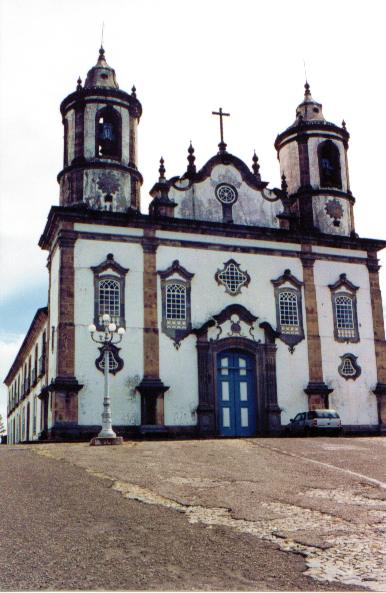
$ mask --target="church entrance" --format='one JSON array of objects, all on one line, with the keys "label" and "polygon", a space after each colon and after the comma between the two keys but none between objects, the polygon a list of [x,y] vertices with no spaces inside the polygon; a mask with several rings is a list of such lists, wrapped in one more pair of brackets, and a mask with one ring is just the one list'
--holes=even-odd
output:
[{"label": "church entrance", "polygon": [[240,351],[230,351],[220,352],[217,356],[217,397],[218,429],[220,436],[252,436],[256,434],[257,426],[257,402],[255,380],[255,357]]}]

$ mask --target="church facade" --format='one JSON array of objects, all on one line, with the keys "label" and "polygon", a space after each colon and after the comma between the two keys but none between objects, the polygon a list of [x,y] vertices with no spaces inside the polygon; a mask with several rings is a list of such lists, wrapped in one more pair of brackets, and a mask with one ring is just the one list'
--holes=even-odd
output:
[{"label": "church facade", "polygon": [[89,438],[99,431],[103,403],[103,350],[90,339],[89,323],[101,332],[104,313],[126,332],[120,344],[109,351],[110,388],[114,431],[123,436],[154,434],[232,436],[277,435],[295,413],[318,408],[336,408],[347,431],[383,432],[386,428],[386,351],[377,254],[386,244],[383,240],[359,238],[354,225],[354,200],[350,187],[347,155],[349,136],[346,126],[328,122],[306,83],[304,98],[296,110],[296,119],[275,141],[282,181],[280,188],[271,188],[260,177],[258,158],[254,153],[251,168],[228,151],[222,135],[217,154],[198,169],[192,145],[188,148],[187,167],[184,173],[167,179],[162,158],[148,214],[140,212],[141,176],[137,155],[137,130],[142,111],[134,86],[130,94],[119,89],[114,70],[107,63],[102,47],[97,64],[61,104],[64,133],[64,164],[58,176],[61,205],[52,207],[39,246],[47,251],[49,278],[48,307],[40,309],[5,380],[8,387],[8,442]]}]

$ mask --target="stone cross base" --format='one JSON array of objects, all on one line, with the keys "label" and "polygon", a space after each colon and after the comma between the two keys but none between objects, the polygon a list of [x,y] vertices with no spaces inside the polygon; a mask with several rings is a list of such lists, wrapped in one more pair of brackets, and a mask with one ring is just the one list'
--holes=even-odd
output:
[{"label": "stone cross base", "polygon": [[99,436],[92,438],[90,442],[90,446],[94,446],[113,445],[121,445],[123,442],[123,437],[97,437]]}]

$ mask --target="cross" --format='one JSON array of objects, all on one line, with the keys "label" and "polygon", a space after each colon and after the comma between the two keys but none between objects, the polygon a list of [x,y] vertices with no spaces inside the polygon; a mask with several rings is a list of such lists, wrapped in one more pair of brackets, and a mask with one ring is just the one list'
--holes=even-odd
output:
[{"label": "cross", "polygon": [[220,107],[218,112],[212,112],[212,114],[217,115],[219,115],[220,119],[220,134],[221,140],[219,145],[220,151],[224,152],[227,146],[224,142],[223,135],[223,117],[226,116],[230,116],[230,113],[225,113],[223,112],[221,107]]}]

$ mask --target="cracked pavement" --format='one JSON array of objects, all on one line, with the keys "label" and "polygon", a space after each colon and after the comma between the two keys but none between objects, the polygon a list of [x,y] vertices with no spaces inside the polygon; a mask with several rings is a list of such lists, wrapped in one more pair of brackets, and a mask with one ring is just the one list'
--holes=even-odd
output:
[{"label": "cracked pavement", "polygon": [[[192,530],[199,528],[216,535],[217,547],[228,546],[228,538],[232,538],[232,557],[236,563],[230,574],[225,569],[229,561],[224,562],[223,570],[209,583],[178,578],[178,588],[242,590],[358,590],[363,588],[378,591],[386,589],[385,558],[386,512],[386,438],[335,438],[321,437],[312,439],[250,439],[128,442],[120,447],[90,447],[86,444],[52,444],[6,447],[17,462],[17,451],[27,451],[30,459],[37,453],[40,461],[54,461],[58,472],[81,467],[83,475],[98,481],[110,494],[118,493],[122,503],[138,505],[156,513],[167,510],[172,519],[171,532],[175,531],[176,517],[188,540]],[[262,543],[270,553],[269,578],[262,569]],[[176,589],[174,576],[166,576],[161,583],[158,576],[158,589]],[[257,564],[249,564],[248,578],[243,580],[246,568],[241,569],[242,561],[247,557],[243,545]],[[294,562],[292,568],[283,569],[278,549]],[[150,576],[146,586],[135,584],[133,588],[154,588]],[[151,532],[156,531],[157,522],[152,521]],[[189,562],[189,554],[184,551],[184,562]]]}]

